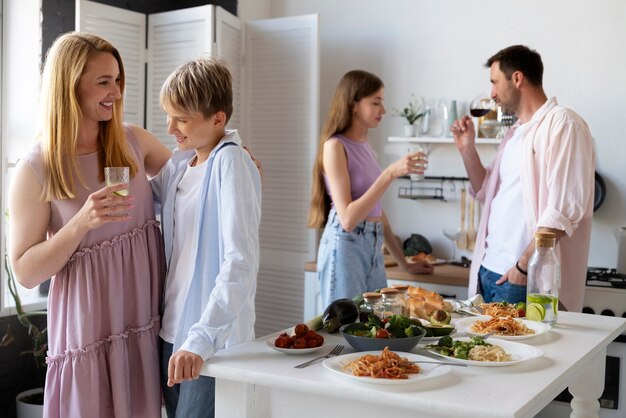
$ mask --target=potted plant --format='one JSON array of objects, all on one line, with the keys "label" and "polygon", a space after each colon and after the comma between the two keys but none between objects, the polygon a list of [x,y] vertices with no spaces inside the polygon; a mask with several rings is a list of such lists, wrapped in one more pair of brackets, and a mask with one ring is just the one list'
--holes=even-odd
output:
[{"label": "potted plant", "polygon": [[16,396],[17,412],[17,418],[34,418],[43,416],[43,390],[47,368],[46,362],[47,344],[47,329],[45,325],[41,328],[31,321],[32,318],[46,316],[46,311],[39,311],[25,312],[22,305],[20,297],[17,290],[17,285],[10,264],[7,254],[5,252],[5,268],[7,275],[8,286],[9,292],[13,298],[15,306],[18,321],[28,330],[28,335],[31,337],[33,345],[32,349],[22,352],[19,356],[32,356],[34,363],[33,367],[36,374],[35,379],[40,386],[34,389],[27,390],[20,393]]},{"label": "potted plant", "polygon": [[417,98],[412,94],[412,99],[407,106],[402,109],[393,108],[393,115],[402,117],[406,120],[405,129],[405,136],[410,137],[416,136],[417,130],[417,126],[414,124],[428,112],[426,111],[422,111],[420,106],[418,105]]}]

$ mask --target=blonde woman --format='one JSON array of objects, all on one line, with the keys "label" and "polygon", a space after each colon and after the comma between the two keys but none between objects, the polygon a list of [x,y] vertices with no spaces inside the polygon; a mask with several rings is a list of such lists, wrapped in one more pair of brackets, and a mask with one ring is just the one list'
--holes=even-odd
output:
[{"label": "blonde woman", "polygon": [[[172,154],[155,138],[139,127],[122,124],[125,73],[119,53],[110,43],[96,36],[84,33],[68,33],[59,37],[48,52],[43,73],[40,105],[41,119],[37,144],[16,166],[9,198],[10,218],[9,253],[13,268],[20,283],[30,289],[52,276],[48,302],[49,348],[44,410],[46,417],[159,417],[161,402],[158,361],[159,303],[165,270],[162,238],[155,218],[151,190],[146,178],[156,174]],[[131,175],[130,184],[105,187],[103,172],[104,166],[129,166]],[[130,186],[130,195],[125,197],[113,193]]]},{"label": "blonde woman", "polygon": [[325,225],[318,252],[317,269],[321,288],[322,302],[325,307],[334,300],[347,297],[351,298],[365,291],[386,287],[386,278],[382,250],[384,240],[393,257],[403,269],[412,273],[432,273],[433,267],[426,263],[409,264],[404,257],[403,252],[382,209],[381,200],[384,193],[395,178],[412,173],[423,173],[421,153],[412,153],[402,158],[383,170],[379,167],[367,136],[369,130],[378,127],[385,113],[384,100],[384,86],[379,77],[365,71],[356,70],[346,73],[338,83],[323,130],[314,169],[311,207],[309,217],[309,228],[320,228]]}]

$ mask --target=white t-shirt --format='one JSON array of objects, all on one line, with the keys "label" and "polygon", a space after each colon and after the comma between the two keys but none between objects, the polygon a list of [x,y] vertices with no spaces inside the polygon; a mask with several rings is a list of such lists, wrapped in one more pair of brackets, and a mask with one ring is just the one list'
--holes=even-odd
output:
[{"label": "white t-shirt", "polygon": [[198,203],[198,195],[206,162],[194,167],[188,165],[179,184],[176,192],[174,208],[173,249],[170,263],[167,273],[165,285],[164,312],[159,336],[169,343],[174,342],[192,277],[195,255],[197,248],[197,241],[194,237]]},{"label": "white t-shirt", "polygon": [[515,264],[529,243],[520,177],[522,166],[523,141],[525,128],[522,124],[516,130],[505,146],[500,167],[500,183],[499,188],[492,202],[487,228],[486,245],[486,253],[481,265],[489,270],[499,274],[504,274]]}]

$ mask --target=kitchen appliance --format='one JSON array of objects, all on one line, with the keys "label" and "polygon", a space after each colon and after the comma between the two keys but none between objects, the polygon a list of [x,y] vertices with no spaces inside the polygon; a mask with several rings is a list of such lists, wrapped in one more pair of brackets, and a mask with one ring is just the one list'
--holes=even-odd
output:
[{"label": "kitchen appliance", "polygon": [[[626,274],[617,273],[616,269],[588,267],[583,313],[613,316],[620,316],[626,318]],[[605,379],[605,389],[599,401],[600,405],[599,418],[626,418],[626,334],[621,334],[607,348]],[[536,417],[551,418],[569,417],[571,412],[569,404],[572,397],[566,389]]]}]

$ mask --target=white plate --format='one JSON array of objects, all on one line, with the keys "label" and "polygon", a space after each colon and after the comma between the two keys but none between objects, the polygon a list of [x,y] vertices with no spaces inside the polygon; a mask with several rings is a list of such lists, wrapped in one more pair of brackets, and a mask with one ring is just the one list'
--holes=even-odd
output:
[{"label": "white plate", "polygon": [[[420,343],[425,342],[429,342],[438,341],[442,336],[427,337],[425,336],[420,339]],[[457,328],[453,329],[451,333],[447,335],[454,336],[457,332]]]},{"label": "white plate", "polygon": [[[522,362],[538,358],[543,356],[543,351],[535,347],[526,344],[510,341],[501,340],[496,338],[489,338],[488,343],[499,346],[506,351],[505,352],[511,356],[511,360],[504,362],[496,362],[480,361],[459,359],[441,354],[435,350],[427,348],[426,350],[431,353],[446,359],[460,363],[474,366],[489,367],[493,367],[510,366]],[[469,337],[455,339],[455,340],[466,341],[470,341]]]},{"label": "white plate", "polygon": [[326,345],[324,344],[318,347],[308,348],[297,349],[293,348],[280,348],[275,346],[275,342],[276,338],[273,338],[266,340],[266,345],[271,348],[282,353],[291,354],[305,354],[314,352],[322,348]]},{"label": "white plate", "polygon": [[[520,340],[535,337],[551,330],[551,325],[540,322],[517,318],[516,320],[521,322],[529,328],[535,331],[535,333],[523,335],[513,336],[494,334],[493,338],[509,340]],[[472,330],[471,327],[476,321],[485,321],[492,318],[489,316],[478,316],[476,317],[469,317],[455,320],[454,324],[459,332],[465,333],[471,335],[478,336],[483,335]]]},{"label": "white plate", "polygon": [[[323,362],[323,366],[329,370],[342,376],[360,382],[384,385],[403,385],[416,383],[449,373],[450,371],[450,366],[427,363],[419,363],[421,371],[417,374],[409,374],[407,379],[395,379],[375,378],[364,376],[356,376],[351,373],[344,370],[345,366],[351,362],[365,355],[380,355],[382,351],[366,351],[347,354],[327,359]],[[431,361],[434,359],[423,356],[404,352],[397,352],[401,357],[405,357],[410,361],[415,361],[420,360]]]}]

